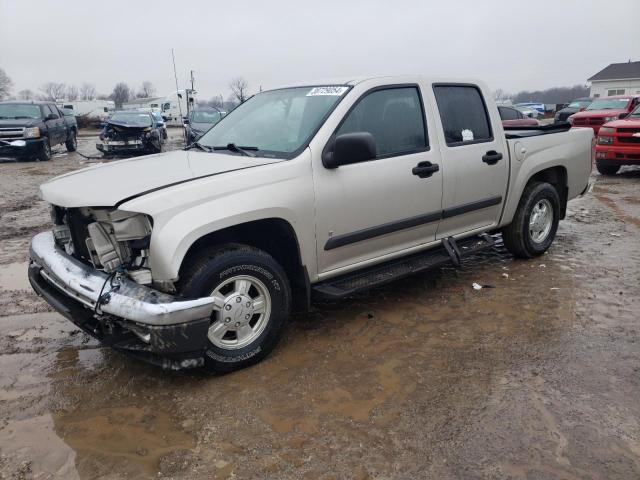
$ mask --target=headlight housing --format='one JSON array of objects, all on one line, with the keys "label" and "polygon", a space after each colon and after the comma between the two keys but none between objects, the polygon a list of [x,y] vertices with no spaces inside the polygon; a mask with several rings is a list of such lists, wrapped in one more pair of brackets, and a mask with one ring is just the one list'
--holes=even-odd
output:
[{"label": "headlight housing", "polygon": [[25,128],[24,133],[24,138],[39,138],[41,135],[40,129],[37,127],[28,127],[30,128]]},{"label": "headlight housing", "polygon": [[617,116],[607,116],[609,117],[604,117],[604,122],[606,123],[611,122],[619,119],[618,118]]},{"label": "headlight housing", "polygon": [[598,136],[597,139],[597,143],[600,145],[605,145],[612,144],[613,142],[613,137],[611,136]]}]

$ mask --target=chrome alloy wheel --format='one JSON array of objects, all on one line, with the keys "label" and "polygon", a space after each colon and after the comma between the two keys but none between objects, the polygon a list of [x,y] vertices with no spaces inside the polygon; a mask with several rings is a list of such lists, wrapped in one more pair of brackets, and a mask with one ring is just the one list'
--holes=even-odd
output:
[{"label": "chrome alloy wheel", "polygon": [[258,338],[264,330],[268,323],[271,311],[271,299],[269,291],[263,282],[254,277],[246,275],[239,275],[226,280],[215,289],[210,295],[216,299],[215,303],[217,310],[207,335],[212,344],[220,348],[233,350],[242,348],[248,345]]},{"label": "chrome alloy wheel", "polygon": [[530,217],[529,226],[529,232],[531,240],[536,243],[543,243],[550,233],[553,223],[554,216],[553,207],[550,201],[546,199],[540,199],[534,206]]}]

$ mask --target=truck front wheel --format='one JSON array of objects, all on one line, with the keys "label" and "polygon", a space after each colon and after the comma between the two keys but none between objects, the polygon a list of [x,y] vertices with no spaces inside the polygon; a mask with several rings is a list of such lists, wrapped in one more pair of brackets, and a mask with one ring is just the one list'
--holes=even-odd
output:
[{"label": "truck front wheel", "polygon": [[599,173],[603,175],[614,175],[619,171],[620,167],[620,165],[603,165],[597,162],[596,163],[596,167]]},{"label": "truck front wheel", "polygon": [[37,156],[37,159],[41,161],[47,161],[51,159],[52,155],[50,143],[48,138],[46,137],[45,137],[42,142],[41,146],[40,151]]},{"label": "truck front wheel", "polygon": [[69,136],[65,143],[66,148],[68,152],[73,152],[77,150],[77,135],[75,130],[71,130],[69,133]]},{"label": "truck front wheel", "polygon": [[255,248],[238,244],[228,244],[205,252],[197,257],[183,272],[179,286],[180,291],[185,297],[194,298],[212,296],[216,298],[216,308],[213,313],[207,335],[207,347],[204,353],[205,362],[204,367],[210,373],[225,373],[245,367],[258,362],[271,352],[278,342],[290,312],[291,294],[286,275],[280,265],[267,253]]},{"label": "truck front wheel", "polygon": [[543,254],[551,245],[555,237],[559,223],[560,203],[557,191],[551,184],[544,182],[533,182],[526,187],[523,193],[512,223],[504,228],[502,232],[503,240],[506,247],[513,255],[519,258],[531,258]]}]

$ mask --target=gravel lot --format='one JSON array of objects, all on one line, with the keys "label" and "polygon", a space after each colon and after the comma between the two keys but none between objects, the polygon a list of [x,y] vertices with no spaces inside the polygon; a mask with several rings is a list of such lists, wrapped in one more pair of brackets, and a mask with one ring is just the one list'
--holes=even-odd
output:
[{"label": "gravel lot", "polygon": [[[37,197],[37,186],[50,177],[82,167],[84,158],[58,148],[52,162],[0,162],[0,365],[0,478],[73,478],[404,479],[640,479],[640,168],[624,168],[618,176],[605,178],[595,174],[594,192],[573,202],[549,253],[534,261],[516,261],[500,247],[466,261],[462,269],[444,268],[406,279],[338,303],[317,305],[312,313],[295,317],[279,347],[267,360],[254,367],[222,377],[169,373],[136,362],[97,344],[56,313],[30,291],[25,277],[29,238],[50,226],[47,206]],[[96,155],[90,131],[79,139],[79,150],[86,155]],[[181,131],[174,129],[169,148],[179,148]],[[486,286],[474,291],[473,282]]]}]

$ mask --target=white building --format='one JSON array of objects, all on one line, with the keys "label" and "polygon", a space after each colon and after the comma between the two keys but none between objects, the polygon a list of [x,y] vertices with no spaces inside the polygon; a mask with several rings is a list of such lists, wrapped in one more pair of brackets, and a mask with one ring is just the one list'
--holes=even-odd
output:
[{"label": "white building", "polygon": [[615,63],[608,66],[588,79],[591,83],[590,94],[591,97],[602,97],[616,95],[640,95],[640,61],[632,62],[631,61],[624,63]]}]

